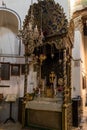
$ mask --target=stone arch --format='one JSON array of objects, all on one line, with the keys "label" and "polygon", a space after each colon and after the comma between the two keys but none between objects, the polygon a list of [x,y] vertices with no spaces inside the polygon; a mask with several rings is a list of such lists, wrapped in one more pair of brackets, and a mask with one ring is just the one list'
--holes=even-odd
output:
[{"label": "stone arch", "polygon": [[0,26],[3,26],[8,28],[12,30],[12,32],[16,33],[17,34],[19,29],[21,28],[21,19],[19,15],[17,15],[19,14],[15,12],[15,11],[8,8],[4,8],[0,7],[0,20],[1,18],[0,22]]},{"label": "stone arch", "polygon": [[[16,54],[20,55],[21,47],[21,40],[20,40],[16,38],[18,33],[18,29],[19,31],[21,27],[21,19],[17,12],[16,12],[13,10],[8,8],[0,7],[0,26],[2,28],[0,29],[5,28],[9,29],[8,32],[8,40],[9,38],[10,38],[10,41],[12,38],[11,39],[10,36],[11,38],[10,34],[12,31],[12,36],[14,33],[14,40],[16,41],[14,41],[15,43],[14,42],[14,45],[13,42],[11,43],[10,44],[11,47],[12,45],[13,43],[13,46],[14,49],[16,45],[17,47],[18,45],[18,49],[19,47],[17,54],[16,52],[16,48],[15,50],[15,54]],[[8,53],[13,54],[11,52]],[[15,44],[16,43],[18,43],[19,44]],[[10,30],[10,33],[9,31]],[[4,37],[4,34],[3,35]]]}]

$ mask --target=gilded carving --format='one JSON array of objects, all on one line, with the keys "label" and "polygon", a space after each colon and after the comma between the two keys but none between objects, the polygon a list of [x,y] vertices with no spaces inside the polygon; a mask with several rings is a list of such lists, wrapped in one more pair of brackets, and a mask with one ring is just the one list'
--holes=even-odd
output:
[{"label": "gilded carving", "polygon": [[[57,3],[57,5],[54,1],[54,0],[46,0],[42,1],[38,1],[38,3],[33,4],[34,21],[34,25],[37,25],[39,29],[40,32],[42,28],[42,32],[43,31],[45,37],[52,35],[62,35],[66,33],[67,33],[68,29],[67,31],[67,27],[68,23],[64,12],[62,7]],[[28,12],[28,15],[29,17],[26,16],[26,21],[25,19],[24,26],[25,26],[30,17],[31,11],[31,7]]]},{"label": "gilded carving", "polygon": [[69,24],[68,31],[68,35],[71,43],[73,44],[74,40],[74,21],[72,20],[71,19]]},{"label": "gilded carving", "polygon": [[75,30],[79,30],[81,33],[83,30],[83,25],[82,20],[82,16],[79,16],[74,19]]},{"label": "gilded carving", "polygon": [[[59,49],[63,51],[62,58],[59,57],[59,62],[62,63],[60,61],[61,59],[63,65],[62,71],[63,69],[62,79],[58,82],[61,82],[63,85],[63,93],[62,116],[63,116],[62,125],[63,130],[67,130],[67,128],[69,125],[68,121],[67,120],[67,111],[69,101],[68,101],[70,90],[67,85],[67,77],[68,79],[67,72],[67,61],[69,56],[66,55],[70,55],[70,53],[74,39],[74,24],[72,19],[70,22],[68,27],[68,22],[66,18],[65,14],[62,7],[57,3],[57,4],[53,1],[55,0],[44,0],[42,1],[38,0],[38,3],[34,3],[30,8],[28,12],[28,15],[26,15],[25,20],[23,26],[22,36],[25,46],[25,58],[26,62],[25,81],[25,85],[24,89],[25,89],[24,93],[26,94],[27,88],[27,60],[28,62],[27,56],[30,56],[27,54],[32,54],[37,47],[42,47],[47,44],[49,44],[51,47],[54,43],[55,46],[58,50],[59,51]],[[39,34],[40,37],[41,35],[40,41],[38,40],[39,38],[39,37],[38,38],[35,31],[36,40],[34,37],[34,29],[37,27]],[[47,57],[42,57],[45,55],[39,55],[39,60],[41,60],[41,62]],[[50,75],[51,80],[53,80],[53,81],[50,82],[53,83],[54,80],[54,73],[50,73],[53,75]],[[39,71],[41,72],[41,67]],[[67,51],[67,50],[69,50],[68,54]],[[32,14],[33,12],[33,16],[32,18]],[[41,74],[40,72],[40,76],[41,78]],[[70,85],[69,87],[72,85],[70,84],[68,85]],[[58,56],[59,56],[59,52],[58,54]],[[58,65],[60,65],[61,68],[61,64]],[[43,32],[43,37],[42,35]],[[58,77],[60,78],[62,77]],[[32,26],[29,26],[30,25]],[[48,68],[47,69],[48,71]]]}]

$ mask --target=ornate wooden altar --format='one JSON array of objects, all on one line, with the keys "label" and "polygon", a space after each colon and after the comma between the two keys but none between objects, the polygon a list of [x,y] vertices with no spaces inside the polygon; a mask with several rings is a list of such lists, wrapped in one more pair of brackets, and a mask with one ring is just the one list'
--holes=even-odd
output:
[{"label": "ornate wooden altar", "polygon": [[[72,126],[71,97],[71,58],[72,54],[73,38],[73,28],[74,30],[73,22],[68,23],[68,22],[61,6],[57,3],[57,4],[52,0],[45,0],[41,1],[38,1],[38,3],[34,3],[30,8],[24,22],[22,33],[23,42],[25,46],[25,64],[26,62],[25,71],[25,75],[24,94],[23,109],[22,118],[22,122],[23,126],[26,126],[31,127],[29,126],[37,127],[43,129],[47,129],[66,130],[70,130]],[[28,100],[28,95],[26,98],[27,92],[27,75],[28,57],[31,57],[32,53],[34,57],[33,59],[33,63],[35,61],[34,65],[38,68],[37,66],[39,66],[39,73],[37,69],[37,71],[39,79],[39,82],[37,87],[38,91],[34,89],[35,98],[31,101]],[[45,85],[43,85],[43,80],[45,83]],[[46,120],[49,119],[49,122]],[[51,117],[50,119],[48,118]]]}]

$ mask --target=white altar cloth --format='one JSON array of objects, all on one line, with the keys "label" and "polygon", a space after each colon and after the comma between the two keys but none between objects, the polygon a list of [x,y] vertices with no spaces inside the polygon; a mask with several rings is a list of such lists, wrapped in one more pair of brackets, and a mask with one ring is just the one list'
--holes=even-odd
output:
[{"label": "white altar cloth", "polygon": [[53,111],[61,112],[62,110],[62,101],[58,101],[56,102],[45,100],[41,100],[37,99],[39,100],[28,101],[26,104],[25,108],[28,109],[40,110]]}]

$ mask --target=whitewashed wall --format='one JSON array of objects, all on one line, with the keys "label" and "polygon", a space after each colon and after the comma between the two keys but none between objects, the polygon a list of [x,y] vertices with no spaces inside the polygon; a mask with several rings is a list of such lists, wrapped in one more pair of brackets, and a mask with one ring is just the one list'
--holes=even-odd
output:
[{"label": "whitewashed wall", "polygon": [[[77,96],[81,94],[81,83],[80,76],[81,70],[80,69],[81,65],[80,61],[81,63],[80,50],[81,39],[81,35],[80,31],[75,31],[74,45],[74,47],[72,51],[72,55],[74,60],[73,60],[72,72],[73,78],[72,76],[73,87],[72,85],[73,89],[73,95],[72,93],[73,97]],[[75,62],[77,62],[77,65],[75,65]],[[75,60],[76,60],[78,61],[73,61]]]},{"label": "whitewashed wall", "polygon": [[79,95],[80,96],[83,98],[83,106],[85,106],[86,93],[86,89],[83,89],[83,76],[85,76],[86,72],[86,66],[85,51],[84,40],[83,33],[79,30],[75,30],[74,45],[74,47],[72,51],[72,55],[74,60],[73,59],[72,74],[72,90],[73,88],[72,93],[72,97],[75,97]]},{"label": "whitewashed wall", "polygon": [[[19,54],[19,43],[17,38],[15,34],[9,29],[4,27],[0,27],[0,53],[3,54]],[[7,47],[6,48],[6,46],[7,46]]]}]

